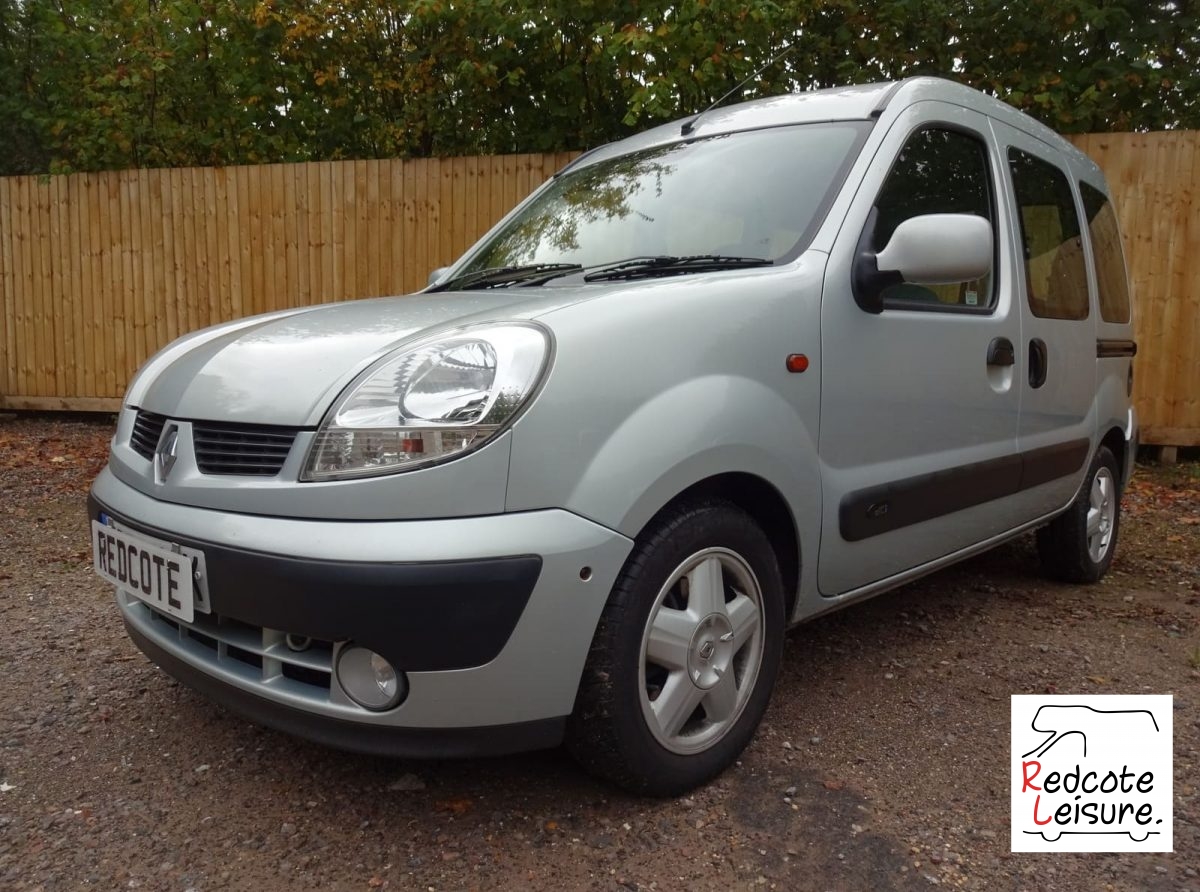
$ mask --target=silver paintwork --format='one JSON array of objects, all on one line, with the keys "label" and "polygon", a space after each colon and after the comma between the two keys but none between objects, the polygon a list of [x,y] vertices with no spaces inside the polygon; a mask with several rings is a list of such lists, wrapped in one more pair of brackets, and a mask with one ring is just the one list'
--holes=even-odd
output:
[{"label": "silver paintwork", "polygon": [[993,251],[993,234],[990,224],[979,216],[963,214],[927,214],[904,221],[896,227],[885,249],[876,254],[878,270],[899,272],[906,281],[933,284],[955,283],[980,279],[991,270]]},{"label": "silver paintwork", "polygon": [[[883,98],[896,85],[888,83],[849,86],[825,90],[766,98],[714,109],[702,115],[685,139],[693,139],[746,130],[836,120],[867,120]],[[670,122],[647,130],[621,141],[600,147],[582,156],[565,169],[575,169],[631,152],[684,140],[680,122]]]},{"label": "silver paintwork", "polygon": [[159,414],[191,420],[209,420],[312,427],[320,421],[336,395],[372,361],[419,334],[501,318],[527,318],[579,298],[570,292],[513,290],[425,295],[403,299],[385,298],[340,303],[235,322],[201,332],[191,349],[180,352],[167,349],[150,360],[131,386],[125,402]]},{"label": "silver paintwork", "polygon": [[[1033,337],[1044,339],[1048,347],[1050,369],[1055,379],[1039,389],[1023,387],[1017,438],[1018,449],[1023,451],[1083,437],[1094,445],[1108,428],[1100,426],[1104,416],[1123,418],[1130,401],[1124,396],[1119,403],[1106,406],[1097,399],[1098,373],[1111,373],[1125,363],[1096,359],[1099,314],[1092,264],[1087,263],[1091,299],[1090,317],[1082,322],[1037,318],[1022,300],[1022,359],[1028,359],[1026,346]],[[1042,139],[1010,123],[991,122],[997,145],[1005,153],[1010,146],[1061,165],[1065,157],[1077,208],[1081,207],[1076,180],[1089,178],[1096,170],[1095,164],[1087,159],[1081,162]],[[1020,509],[1031,513],[1064,508],[1075,497],[1090,466],[1090,457],[1075,475],[1040,486],[1018,501]],[[1016,202],[1009,183],[1005,182],[1005,199]],[[1132,338],[1132,329],[1126,327],[1124,337]],[[1019,244],[1019,233],[1014,229],[1014,243]],[[1122,376],[1121,385],[1123,394],[1125,381]],[[1018,226],[1015,216],[1011,225]]]},{"label": "silver paintwork", "polygon": [[273,477],[236,477],[202,474],[196,462],[190,421],[176,421],[180,431],[175,465],[169,479],[153,473],[153,464],[135,452],[128,443],[136,412],[127,406],[120,414],[107,468],[121,481],[143,493],[167,502],[243,513],[323,519],[368,520],[421,519],[431,517],[431,506],[436,506],[436,517],[453,517],[504,512],[511,439],[507,433],[496,437],[480,448],[453,463],[456,486],[447,488],[445,469],[436,467],[417,469],[398,476],[342,481],[322,481],[297,484],[315,431],[301,429],[279,474]]},{"label": "silver paintwork", "polygon": [[993,549],[1047,523],[1060,512],[1052,513],[1032,519],[1013,529],[980,541],[938,558],[835,596],[823,598],[804,619],[811,619],[836,611],[907,584],[960,562]]},{"label": "silver paintwork", "polygon": [[[425,727],[497,724],[569,713],[582,663],[604,601],[634,538],[654,514],[686,488],[719,474],[751,474],[779,492],[794,520],[801,563],[792,622],[816,616],[898,585],[1010,538],[1064,511],[1084,482],[1086,465],[1077,474],[999,500],[858,542],[845,542],[838,533],[838,507],[846,493],[888,481],[1083,437],[1094,446],[1114,430],[1126,440],[1125,471],[1131,469],[1138,425],[1125,388],[1130,359],[1095,359],[1095,338],[1132,338],[1133,326],[1100,321],[1090,261],[1091,315],[1081,324],[1036,319],[1028,311],[1005,153],[1010,145],[1055,161],[1077,179],[1107,191],[1097,165],[1049,129],[1003,104],[946,80],[920,79],[770,99],[714,110],[701,117],[691,138],[806,122],[877,118],[804,254],[774,267],[618,283],[552,282],[540,287],[370,300],[273,314],[210,329],[177,341],[148,362],[124,400],[175,419],[180,431],[175,467],[165,480],[127,445],[134,413],[121,414],[109,468],[96,483],[96,496],[132,518],[181,537],[312,558],[448,560],[537,552],[547,561],[528,610],[502,654],[487,667],[412,676],[412,694],[395,713],[360,720]],[[435,467],[367,480],[298,484],[299,466],[313,434],[302,430],[280,475],[267,479],[206,476],[196,470],[187,424],[200,419],[315,427],[341,389],[380,355],[407,342],[468,323],[537,319],[554,337],[555,353],[541,391],[512,428],[473,454]],[[986,142],[996,201],[996,300],[991,314],[970,316],[891,310],[872,316],[857,308],[848,289],[855,250],[874,197],[907,136],[932,121],[972,130]],[[579,168],[630,151],[683,139],[678,121],[595,151],[573,163]],[[1027,386],[1027,344],[1037,336],[1052,350],[1053,383],[1035,392]],[[986,368],[985,349],[994,337],[1009,337],[1017,351],[1016,367]],[[783,358],[793,352],[809,356],[808,372],[789,375]],[[473,248],[441,277],[471,262]]]},{"label": "silver paintwork", "polygon": [[[226,546],[310,559],[373,562],[432,562],[538,553],[543,557],[542,572],[517,627],[499,655],[485,666],[449,671],[407,673],[411,691],[402,705],[388,713],[370,713],[344,698],[315,703],[309,691],[300,697],[291,683],[264,684],[262,678],[238,661],[213,662],[171,633],[153,639],[177,657],[235,687],[296,708],[331,717],[402,727],[449,728],[506,724],[564,715],[571,711],[579,678],[595,625],[617,575],[633,544],[628,538],[563,510],[440,520],[360,523],[269,517],[208,510],[156,500],[131,488],[105,469],[92,487],[95,497],[114,511],[159,530],[171,530],[182,538],[196,538]],[[580,578],[583,567],[592,568],[587,580]]]},{"label": "silver paintwork", "polygon": [[[1018,246],[1013,215],[1005,203],[998,202],[996,232],[1000,245],[994,310],[988,315],[889,310],[877,315],[865,314],[854,302],[849,282],[861,232],[893,162],[912,133],[934,120],[989,138],[989,116],[953,102],[923,99],[882,116],[856,167],[862,166],[861,177],[830,250],[820,308],[822,394],[818,449],[822,470],[822,536],[802,553],[817,553],[819,597],[851,592],[1005,532],[1028,518],[1053,509],[1024,513],[1016,498],[987,503],[855,543],[838,536],[840,503],[851,492],[905,478],[1013,454],[1023,393],[1024,367],[995,370],[985,364],[988,345],[994,338],[1007,337],[1020,352],[1024,298],[1016,268]],[[1007,165],[998,149],[989,144],[988,159],[997,195]]]}]

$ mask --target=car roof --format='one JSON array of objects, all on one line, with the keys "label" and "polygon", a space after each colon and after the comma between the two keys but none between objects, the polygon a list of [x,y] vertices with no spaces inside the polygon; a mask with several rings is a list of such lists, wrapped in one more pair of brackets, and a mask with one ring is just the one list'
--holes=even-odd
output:
[{"label": "car roof", "polygon": [[[599,147],[581,156],[565,170],[660,145],[735,132],[794,124],[878,119],[887,111],[901,110],[917,102],[935,100],[966,107],[1002,121],[1039,139],[1088,167],[1095,167],[1086,155],[1050,128],[996,98],[951,80],[933,77],[913,77],[906,80],[839,87],[776,96],[720,107],[652,128],[622,140]],[[689,121],[692,125],[686,134],[682,130]]]}]

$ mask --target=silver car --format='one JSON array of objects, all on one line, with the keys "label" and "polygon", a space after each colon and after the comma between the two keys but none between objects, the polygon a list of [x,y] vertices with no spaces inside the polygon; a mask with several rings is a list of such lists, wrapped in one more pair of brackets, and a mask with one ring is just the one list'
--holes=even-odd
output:
[{"label": "silver car", "polygon": [[636,792],[674,795],[714,777],[746,746],[767,707],[787,627],[871,596],[1034,529],[1044,567],[1059,579],[1094,582],[1108,570],[1117,542],[1120,494],[1136,453],[1130,301],[1117,223],[1100,169],[1055,133],[1001,102],[945,80],[919,79],[777,97],[710,111],[586,153],[534,193],[419,295],[289,310],[206,329],[177,340],[149,361],[128,388],[107,466],[90,497],[95,570],[117,586],[117,604],[135,644],[169,673],[251,719],[338,747],[397,756],[458,756],[566,745],[589,771]]}]

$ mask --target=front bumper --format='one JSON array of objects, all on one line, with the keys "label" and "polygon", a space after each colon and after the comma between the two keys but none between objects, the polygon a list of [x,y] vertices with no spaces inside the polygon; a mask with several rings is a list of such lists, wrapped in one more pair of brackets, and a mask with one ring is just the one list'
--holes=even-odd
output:
[{"label": "front bumper", "polygon": [[[462,755],[555,745],[571,707],[599,613],[632,544],[626,537],[571,513],[557,510],[431,521],[318,521],[236,514],[158,501],[126,485],[105,469],[94,485],[88,512],[95,518],[101,511],[144,535],[204,550],[211,615],[199,615],[191,627],[162,616],[135,599],[117,595],[130,636],[149,657],[180,680],[259,722],[345,748],[402,755]],[[409,694],[397,708],[378,714],[358,707],[341,691],[331,667],[338,648],[349,639],[379,651],[408,675]],[[283,645],[288,634],[316,639],[313,648],[298,654]]]}]

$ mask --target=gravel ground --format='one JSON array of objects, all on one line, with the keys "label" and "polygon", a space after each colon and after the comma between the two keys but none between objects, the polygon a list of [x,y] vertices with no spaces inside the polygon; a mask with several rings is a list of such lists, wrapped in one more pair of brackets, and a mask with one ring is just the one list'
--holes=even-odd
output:
[{"label": "gravel ground", "polygon": [[[791,633],[776,694],[761,730],[734,770],[690,797],[668,802],[630,798],[589,780],[559,751],[486,761],[407,763],[342,754],[252,726],[178,685],[146,661],[125,637],[109,588],[91,574],[83,496],[102,463],[111,421],[22,416],[0,421],[0,499],[7,516],[0,545],[0,888],[7,890],[130,889],[494,889],[498,888],[697,889],[1198,889],[1200,695],[1200,464],[1141,468],[1126,494],[1121,547],[1108,580],[1092,589],[1057,585],[1039,579],[1029,538]],[[1009,853],[1007,765],[1011,693],[1174,693],[1175,697],[1175,855],[1022,855]]]}]

